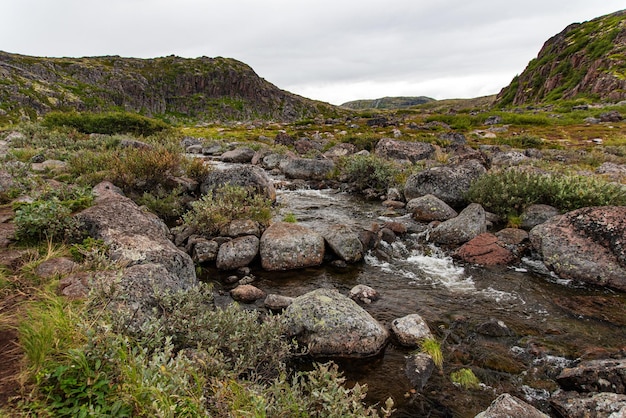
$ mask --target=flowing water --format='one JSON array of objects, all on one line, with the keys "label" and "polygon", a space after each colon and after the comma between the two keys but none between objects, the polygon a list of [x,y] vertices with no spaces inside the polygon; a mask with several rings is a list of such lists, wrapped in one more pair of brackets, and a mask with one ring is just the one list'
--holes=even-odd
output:
[{"label": "flowing water", "polygon": [[[344,269],[329,266],[284,272],[254,271],[255,285],[267,292],[295,297],[321,287],[334,288],[346,295],[354,285],[365,284],[380,292],[381,298],[364,308],[377,320],[388,326],[395,319],[415,312],[424,318],[444,348],[444,370],[434,372],[428,384],[421,392],[415,393],[404,374],[405,358],[412,351],[396,346],[392,341],[381,356],[373,359],[339,363],[349,381],[368,384],[368,402],[383,402],[390,396],[395,400],[397,417],[444,416],[472,417],[487,406],[500,392],[507,391],[546,410],[549,393],[557,388],[553,380],[560,370],[579,356],[607,356],[625,348],[626,334],[625,295],[557,280],[553,277],[529,273],[528,265],[506,268],[489,269],[463,265],[435,246],[427,244],[423,234],[409,234],[401,240],[366,255],[364,262]],[[324,225],[336,223],[367,227],[374,222],[385,223],[384,208],[379,202],[365,202],[348,194],[332,190],[300,190],[278,190],[279,220],[287,213],[294,214],[299,223],[315,230]],[[462,367],[471,368],[483,383],[480,389],[463,389],[452,384],[448,375]],[[491,337],[476,332],[476,326],[494,319],[503,322],[512,332],[511,336]],[[576,306],[590,300],[592,305],[605,304],[610,311],[578,312]]]}]

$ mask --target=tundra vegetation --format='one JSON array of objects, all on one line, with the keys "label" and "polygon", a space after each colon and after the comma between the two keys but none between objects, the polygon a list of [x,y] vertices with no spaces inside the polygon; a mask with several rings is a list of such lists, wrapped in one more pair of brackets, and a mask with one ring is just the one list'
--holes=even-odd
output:
[{"label": "tundra vegetation", "polygon": [[[302,354],[302,348],[284,338],[280,318],[232,306],[216,308],[209,284],[186,291],[158,294],[153,316],[139,333],[128,333],[124,319],[106,310],[112,295],[94,290],[87,300],[72,300],[57,294],[60,275],[43,278],[34,273],[40,263],[63,254],[93,270],[116,270],[121,267],[107,258],[104,244],[79,233],[72,214],[92,204],[91,187],[106,179],[121,188],[125,194],[162,218],[215,231],[232,219],[245,218],[267,225],[272,215],[272,202],[230,185],[201,197],[191,194],[172,178],[201,182],[209,170],[200,160],[184,154],[181,141],[191,136],[203,145],[215,143],[244,145],[256,150],[270,149],[279,154],[296,152],[293,144],[273,144],[278,134],[319,139],[322,148],[309,150],[311,157],[334,145],[347,142],[359,150],[373,151],[379,138],[394,137],[407,142],[428,142],[436,146],[439,157],[428,162],[408,163],[388,160],[373,154],[344,156],[327,182],[348,183],[356,194],[371,190],[384,195],[389,187],[402,187],[405,179],[431,165],[442,165],[452,157],[448,132],[464,134],[470,148],[498,147],[505,150],[537,149],[542,155],[520,169],[495,168],[472,184],[467,198],[504,217],[516,217],[531,203],[547,203],[563,211],[591,205],[625,205],[624,178],[615,179],[591,172],[603,163],[626,164],[626,136],[624,122],[593,124],[584,121],[608,109],[571,110],[578,102],[559,102],[540,109],[491,111],[483,102],[448,101],[432,102],[399,111],[364,111],[333,120],[316,119],[290,123],[210,123],[200,126],[170,125],[135,115],[120,113],[101,115],[51,114],[41,122],[3,127],[2,137],[12,132],[0,167],[12,177],[0,193],[5,210],[14,211],[17,245],[22,252],[19,262],[0,271],[0,328],[17,334],[20,360],[15,363],[20,387],[2,412],[8,416],[272,416],[390,416],[394,404],[365,405],[366,386],[348,385],[335,363],[315,364],[309,371],[296,371],[292,366]],[[445,361],[446,343],[427,339],[420,348],[433,357],[439,369]],[[468,389],[480,383],[469,368],[452,373],[452,381]],[[486,117],[499,116],[504,129],[496,135],[484,135]],[[39,158],[64,162],[63,168],[33,169]],[[626,113],[626,105],[614,105],[607,110]],[[297,221],[291,213],[284,220]]]}]

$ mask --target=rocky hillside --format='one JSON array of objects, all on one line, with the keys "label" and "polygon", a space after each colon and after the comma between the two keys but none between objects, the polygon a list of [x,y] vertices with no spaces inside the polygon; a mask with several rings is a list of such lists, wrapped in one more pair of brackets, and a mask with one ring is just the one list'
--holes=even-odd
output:
[{"label": "rocky hillside", "polygon": [[572,24],[546,42],[540,51],[537,58],[532,60],[522,74],[515,77],[511,83],[499,93],[497,100],[499,105],[517,105],[583,97],[614,102],[626,99],[626,9],[580,24]]},{"label": "rocky hillside", "polygon": [[434,101],[435,99],[423,96],[416,97],[385,97],[377,99],[358,100],[347,102],[340,106],[343,107],[355,110],[374,109],[399,109],[422,104]]},{"label": "rocky hillside", "polygon": [[34,119],[52,110],[68,110],[91,111],[120,110],[139,112],[153,116],[178,117],[206,120],[270,119],[288,121],[334,113],[337,109],[328,104],[307,99],[282,90],[261,78],[248,65],[233,59],[204,57],[189,59],[173,56],[151,59],[124,58],[117,56],[78,58],[42,58],[5,53],[0,51],[0,122]]}]

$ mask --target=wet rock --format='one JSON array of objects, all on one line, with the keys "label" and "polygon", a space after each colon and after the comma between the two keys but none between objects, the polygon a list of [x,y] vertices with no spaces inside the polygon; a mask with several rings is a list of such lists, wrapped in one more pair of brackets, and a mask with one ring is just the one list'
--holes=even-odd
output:
[{"label": "wet rock", "polygon": [[534,204],[525,208],[521,216],[521,220],[522,222],[521,227],[526,230],[529,231],[536,226],[541,224],[553,217],[561,214],[558,209],[552,206],[543,204]]},{"label": "wet rock", "polygon": [[271,310],[278,311],[286,309],[293,302],[294,298],[275,294],[268,294],[264,302],[264,306]]},{"label": "wet rock", "polygon": [[382,228],[378,233],[380,240],[388,244],[391,244],[397,241],[397,237],[395,233],[391,229],[387,228]]},{"label": "wet rock", "polygon": [[467,207],[456,217],[441,223],[431,231],[429,239],[433,242],[439,244],[450,245],[461,244],[466,242],[481,234],[486,232],[486,223],[485,212],[481,205],[473,203]]},{"label": "wet rock", "polygon": [[616,326],[626,327],[626,313],[623,301],[617,295],[613,296],[602,296],[590,295],[588,296],[576,296],[558,297],[553,300],[555,304],[572,315],[606,322]]},{"label": "wet rock", "polygon": [[626,207],[616,206],[606,206],[579,209],[551,219],[530,231],[530,240],[534,249],[541,255],[545,265],[563,279],[572,279],[597,285],[611,287],[622,291],[626,290],[626,253],[624,248],[626,232]]},{"label": "wet rock", "polygon": [[259,238],[253,235],[239,237],[221,245],[219,248],[216,260],[216,267],[221,270],[234,270],[240,267],[249,265],[254,259],[258,253],[259,249]]},{"label": "wet rock", "polygon": [[605,418],[603,417],[615,418],[626,417],[626,395],[604,392],[606,393],[583,394],[576,392],[561,392],[554,395],[550,398],[550,404],[560,416],[570,418]]},{"label": "wet rock", "polygon": [[288,336],[297,338],[300,343],[307,347],[309,354],[315,357],[330,357],[361,358],[373,356],[381,352],[388,340],[388,333],[384,327],[373,318],[362,308],[352,300],[331,289],[319,289],[296,298],[283,314]]},{"label": "wet rock", "polygon": [[481,324],[476,327],[476,331],[480,334],[487,336],[494,337],[503,337],[510,336],[514,335],[510,329],[502,320],[491,319]]},{"label": "wet rock", "polygon": [[266,270],[274,271],[277,270],[288,270],[320,265],[323,261],[325,252],[324,239],[321,235],[302,225],[283,222],[277,222],[266,229],[261,238],[260,245],[260,251],[262,267]]},{"label": "wet rock", "polygon": [[457,212],[444,202],[432,194],[428,194],[423,196],[412,199],[408,202],[406,208],[407,212],[411,213],[413,218],[418,221],[426,222],[437,221],[445,221],[458,216]]},{"label": "wet rock", "polygon": [[247,147],[243,147],[228,151],[227,151],[221,155],[220,159],[225,162],[234,163],[250,163],[255,154],[255,151]]},{"label": "wet rock", "polygon": [[259,223],[255,221],[247,219],[237,219],[230,222],[225,229],[222,235],[232,237],[237,237],[249,235],[260,237],[261,233],[261,229]]},{"label": "wet rock", "polygon": [[233,289],[232,289],[230,293],[234,300],[245,303],[252,303],[259,299],[265,298],[265,292],[250,284],[245,285],[240,285]]},{"label": "wet rock", "polygon": [[406,181],[404,190],[405,198],[409,201],[415,198],[430,194],[435,196],[449,205],[455,207],[462,205],[466,202],[465,197],[472,182],[481,176],[486,173],[486,169],[477,160],[469,160],[459,165],[453,166],[440,166],[431,168],[410,176]]},{"label": "wet rock", "polygon": [[363,257],[363,246],[357,234],[350,229],[347,225],[333,225],[323,228],[322,235],[334,253],[341,259],[349,263],[354,263],[360,261]]},{"label": "wet rock", "polygon": [[462,246],[456,251],[455,255],[464,261],[470,263],[488,266],[503,265],[507,265],[515,260],[514,254],[494,235],[490,233],[482,233],[469,241]]},{"label": "wet rock", "polygon": [[492,402],[488,409],[478,414],[475,418],[511,418],[515,417],[534,418],[549,418],[549,416],[543,413],[529,404],[506,393],[501,395]]},{"label": "wet rock", "polygon": [[585,361],[574,367],[563,369],[557,378],[557,382],[564,390],[568,391],[572,390],[580,392],[609,392],[621,394],[626,394],[626,359],[615,360],[610,359],[606,360],[597,360]]},{"label": "wet rock", "polygon": [[428,338],[434,338],[425,320],[419,314],[411,314],[404,317],[393,320],[391,324],[391,330],[401,345],[408,347],[418,347],[421,341]]},{"label": "wet rock", "polygon": [[74,261],[68,258],[64,257],[60,257],[56,258],[52,258],[44,261],[35,268],[35,274],[43,278],[51,278],[58,275],[66,275],[70,273],[79,267]]},{"label": "wet rock", "polygon": [[377,144],[375,148],[375,155],[388,159],[408,162],[413,163],[431,158],[435,154],[435,149],[433,145],[429,143],[419,142],[408,142],[386,138],[382,138]]},{"label": "wet rock", "polygon": [[366,285],[360,284],[355,286],[351,289],[349,293],[349,297],[354,300],[359,301],[366,304],[369,304],[379,299],[379,293],[374,289]]},{"label": "wet rock", "polygon": [[435,365],[432,357],[425,353],[416,353],[418,354],[413,354],[407,357],[405,363],[405,374],[411,383],[412,387],[417,391],[421,391],[427,383],[431,376],[435,368]]},{"label": "wet rock", "polygon": [[223,170],[213,170],[208,174],[201,184],[200,189],[202,194],[206,194],[210,192],[214,192],[221,187],[228,184],[249,188],[262,195],[274,201],[276,198],[276,192],[274,187],[264,170],[258,167],[250,166],[241,166]]},{"label": "wet rock", "polygon": [[286,177],[294,179],[311,180],[325,180],[334,168],[334,164],[332,160],[305,159],[301,158],[289,159],[281,168]]},{"label": "wet rock", "polygon": [[288,161],[290,158],[289,156],[282,154],[268,154],[262,158],[261,164],[264,169],[271,170],[277,168],[284,162]]}]

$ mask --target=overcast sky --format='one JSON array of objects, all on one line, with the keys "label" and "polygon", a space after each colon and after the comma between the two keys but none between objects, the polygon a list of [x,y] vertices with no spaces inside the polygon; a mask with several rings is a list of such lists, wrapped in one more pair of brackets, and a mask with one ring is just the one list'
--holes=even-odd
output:
[{"label": "overcast sky", "polygon": [[584,21],[625,8],[625,0],[536,0],[516,1],[494,0],[314,0],[0,0],[0,50],[27,55],[61,57],[114,55],[145,58],[173,55],[192,58],[200,56],[235,58],[248,64],[262,77],[281,88],[310,98],[338,104],[351,100],[395,96],[429,96],[437,99],[477,97],[496,93],[524,69],[529,60],[535,57],[545,41],[571,23]]}]

